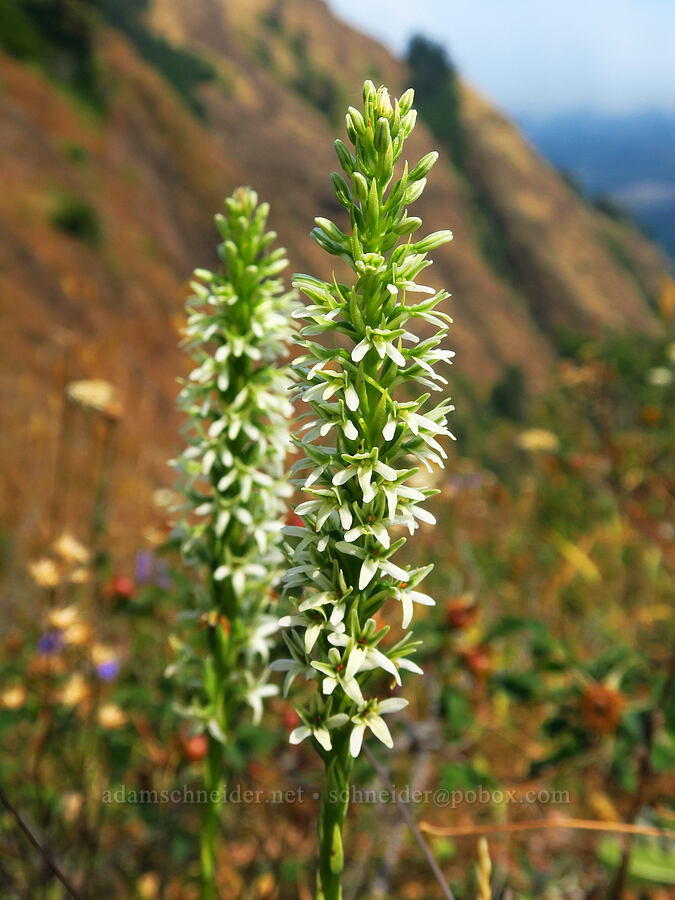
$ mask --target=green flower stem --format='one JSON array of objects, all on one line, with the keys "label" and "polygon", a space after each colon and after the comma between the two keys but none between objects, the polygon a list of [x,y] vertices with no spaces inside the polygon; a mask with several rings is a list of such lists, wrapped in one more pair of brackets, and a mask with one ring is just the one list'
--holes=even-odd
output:
[{"label": "green flower stem", "polygon": [[[203,778],[207,801],[204,808],[200,836],[201,900],[217,900],[216,877],[216,852],[220,814],[222,806],[221,799],[225,784],[224,775],[225,763],[222,740],[209,733],[206,757],[204,761]],[[214,628],[210,628],[208,638],[209,648],[213,665],[216,694],[214,699],[216,717],[220,727],[221,735],[228,739],[230,730],[228,718],[225,711],[225,687],[227,679],[228,663],[219,632]],[[216,594],[218,585],[214,582],[214,594]]]},{"label": "green flower stem", "polygon": [[349,750],[348,740],[345,736],[341,741],[335,740],[332,753],[325,756],[325,776],[318,827],[319,851],[319,864],[317,892],[317,900],[342,900],[341,878],[344,866],[343,829],[349,802],[350,775],[353,763]]},{"label": "green flower stem", "polygon": [[221,742],[209,735],[207,754],[204,765],[203,779],[204,787],[207,792],[207,801],[203,813],[200,836],[201,896],[202,900],[216,900],[217,894],[215,879],[216,871],[216,849],[221,805],[219,800],[214,803],[212,791],[218,792],[219,798],[224,787],[223,772],[223,750]]}]

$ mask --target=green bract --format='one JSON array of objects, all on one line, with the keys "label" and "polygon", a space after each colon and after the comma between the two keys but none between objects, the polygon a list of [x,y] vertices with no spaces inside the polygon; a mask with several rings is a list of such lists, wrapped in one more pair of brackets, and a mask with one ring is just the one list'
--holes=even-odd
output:
[{"label": "green bract", "polygon": [[[369,696],[366,689],[371,671],[381,669],[400,684],[399,669],[422,671],[407,658],[415,649],[409,635],[395,646],[387,645],[385,628],[378,631],[373,616],[388,599],[400,602],[403,628],[410,626],[415,602],[430,606],[434,600],[416,589],[431,567],[410,570],[393,561],[405,538],[397,536],[403,526],[412,535],[420,521],[435,523],[422,503],[436,491],[410,484],[417,464],[442,466],[446,455],[438,438],[450,437],[445,418],[453,408],[447,398],[434,405],[430,398],[448,382],[435,370],[436,363],[449,363],[453,352],[439,348],[451,320],[436,307],[450,295],[416,283],[417,276],[431,263],[426,254],[453,237],[447,230],[414,240],[422,220],[408,214],[408,206],[421,195],[437,153],[429,153],[410,171],[406,162],[397,181],[393,171],[416,119],[411,90],[391,105],[387,89],[364,83],[364,110],[349,109],[345,123],[353,150],[338,140],[335,145],[344,176],[334,173],[331,178],[337,200],[350,214],[350,231],[346,233],[330,220],[318,217],[312,235],[321,248],[347,262],[354,274],[351,283],[326,282],[307,275],[295,275],[293,282],[310,303],[293,314],[308,321],[297,339],[306,352],[293,363],[296,396],[312,408],[297,440],[303,457],[293,466],[309,499],[296,508],[305,525],[286,528],[290,567],[284,580],[285,592],[296,607],[296,614],[280,621],[296,632],[286,640],[292,656],[273,667],[319,680],[318,707],[300,711],[305,726],[294,732],[294,739],[312,734],[327,766],[327,780],[343,788],[367,729],[390,747],[390,734],[380,714],[398,710],[406,703]],[[320,896],[328,900],[339,896],[334,857],[335,825],[341,829],[346,808],[324,801],[321,822]],[[420,320],[432,334],[422,339],[413,332]],[[410,400],[420,384],[425,392]]]},{"label": "green bract", "polygon": [[[201,620],[191,642],[175,642],[180,662],[175,668],[189,687],[200,686],[188,712],[208,730],[210,742],[205,771],[206,788],[217,790],[222,782],[222,745],[234,740],[238,721],[249,706],[255,722],[261,718],[263,699],[278,692],[268,681],[268,661],[272,635],[277,631],[277,617],[270,614],[273,586],[280,581],[283,557],[280,551],[281,530],[290,489],[283,464],[290,445],[288,419],[291,414],[288,373],[278,361],[291,337],[290,319],[294,294],[285,292],[278,275],[287,265],[284,249],[269,250],[276,234],[266,231],[268,204],[258,204],[256,192],[241,187],[225,203],[226,213],[215,218],[223,240],[218,249],[227,274],[198,270],[189,302],[185,346],[196,365],[184,383],[177,402],[186,416],[186,448],[175,464],[179,472],[179,488],[185,500],[178,530],[184,559],[195,566],[202,576],[202,587],[196,591],[194,618]],[[203,856],[212,852],[213,834],[207,833],[202,853],[203,871],[214,863]],[[206,821],[205,832],[214,831],[213,822]],[[205,871],[205,883],[214,874]]]}]

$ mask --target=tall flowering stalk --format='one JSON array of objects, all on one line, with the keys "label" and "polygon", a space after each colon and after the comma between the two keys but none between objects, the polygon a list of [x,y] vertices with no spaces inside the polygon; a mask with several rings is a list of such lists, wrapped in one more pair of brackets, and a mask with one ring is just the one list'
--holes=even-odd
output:
[{"label": "tall flowering stalk", "polygon": [[[345,122],[353,151],[339,140],[334,144],[345,176],[331,174],[334,195],[350,216],[350,231],[346,233],[330,220],[318,217],[312,235],[323,249],[346,262],[353,271],[352,283],[326,282],[304,274],[292,280],[310,302],[295,314],[309,321],[298,340],[307,352],[295,361],[296,395],[311,407],[297,443],[303,455],[294,468],[310,472],[298,482],[311,497],[295,509],[305,525],[286,528],[290,567],[285,576],[285,592],[295,605],[295,614],[281,620],[291,656],[272,665],[287,672],[286,687],[299,673],[319,681],[309,707],[298,710],[303,723],[290,734],[292,744],[311,737],[325,764],[325,782],[319,824],[320,855],[317,896],[323,900],[338,900],[343,866],[342,829],[347,809],[350,772],[368,730],[389,748],[393,741],[383,716],[401,710],[408,702],[400,697],[381,698],[368,689],[377,670],[383,670],[392,683],[400,684],[400,670],[422,672],[409,658],[415,648],[410,632],[394,645],[386,640],[387,628],[378,626],[375,616],[386,601],[400,604],[403,629],[409,629],[415,604],[432,605],[434,601],[418,588],[432,566],[412,569],[398,565],[393,558],[405,542],[401,529],[414,533],[420,522],[435,523],[422,503],[436,491],[410,484],[418,464],[442,466],[446,455],[438,438],[451,436],[445,424],[451,402],[430,403],[431,394],[447,384],[434,365],[449,362],[453,352],[439,348],[451,319],[435,308],[450,295],[416,283],[417,276],[431,263],[426,253],[452,239],[449,230],[413,240],[422,220],[408,214],[408,206],[421,195],[438,153],[429,153],[410,171],[406,162],[396,182],[393,171],[416,121],[412,89],[392,104],[387,91],[366,81],[363,92],[364,110],[349,108]],[[410,329],[420,319],[435,333],[421,340]],[[426,391],[413,399],[418,384]],[[332,446],[321,440],[331,434]]]},{"label": "tall flowering stalk", "polygon": [[[249,707],[256,722],[261,718],[263,700],[278,691],[268,680],[268,663],[272,637],[277,629],[277,616],[272,615],[272,590],[281,578],[281,530],[290,489],[283,465],[289,445],[289,377],[278,361],[291,337],[290,318],[294,299],[277,276],[287,265],[284,249],[269,250],[277,235],[265,229],[269,209],[249,188],[239,188],[225,203],[225,215],[216,216],[216,224],[223,240],[218,249],[227,274],[196,270],[193,295],[187,302],[188,319],[185,346],[196,365],[184,383],[177,402],[186,416],[186,448],[178,460],[179,487],[185,499],[179,531],[183,556],[203,576],[195,592],[199,628],[188,643],[175,642],[179,663],[176,667],[188,686],[199,685],[199,694],[188,711],[208,734],[208,749],[204,764],[205,789],[216,798],[223,791],[224,751],[236,738],[238,724]],[[221,799],[214,799],[205,809],[201,839],[202,897],[215,897],[215,845]]]}]

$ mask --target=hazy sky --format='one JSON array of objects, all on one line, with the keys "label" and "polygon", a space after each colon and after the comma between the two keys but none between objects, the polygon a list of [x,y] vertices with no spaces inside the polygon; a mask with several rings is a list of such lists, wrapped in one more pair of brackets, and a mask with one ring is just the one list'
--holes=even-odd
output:
[{"label": "hazy sky", "polygon": [[675,112],[675,0],[446,0],[328,0],[334,9],[343,17],[402,52],[409,35],[417,30],[445,44],[465,77],[513,115],[533,115],[583,110],[617,113],[659,109]]}]

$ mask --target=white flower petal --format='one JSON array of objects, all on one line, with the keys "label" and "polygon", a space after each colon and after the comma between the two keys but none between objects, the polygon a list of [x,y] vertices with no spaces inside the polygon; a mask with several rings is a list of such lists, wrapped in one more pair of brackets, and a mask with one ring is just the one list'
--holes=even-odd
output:
[{"label": "white flower petal", "polygon": [[347,385],[344,390],[344,394],[346,405],[350,411],[356,411],[359,407],[359,400],[358,395],[354,387],[350,385]]},{"label": "white flower petal", "polygon": [[353,519],[352,513],[346,505],[341,505],[338,511],[340,519],[341,524],[344,531],[350,529]]},{"label": "white flower petal", "polygon": [[345,469],[341,470],[334,475],[332,479],[332,485],[339,486],[350,480],[356,473],[356,466],[350,465]]},{"label": "white flower petal", "polygon": [[367,557],[363,562],[359,577],[359,590],[363,590],[372,580],[378,569],[378,565],[377,561],[370,557]]},{"label": "white flower petal", "polygon": [[306,628],[304,639],[304,644],[307,654],[309,654],[317,640],[321,631],[321,624],[312,624]]},{"label": "white flower petal", "polygon": [[398,475],[395,469],[379,461],[375,465],[375,471],[388,481],[395,481]]},{"label": "white flower petal", "polygon": [[413,507],[411,511],[415,517],[427,523],[432,525],[436,524],[436,520],[435,516],[428,511],[420,507]]},{"label": "white flower petal", "polygon": [[357,758],[361,750],[365,729],[365,725],[361,724],[356,724],[353,729],[350,736],[350,753],[353,758]]},{"label": "white flower petal", "polygon": [[360,705],[364,702],[364,700],[360,688],[356,680],[352,678],[353,679],[343,679],[341,683],[344,691],[351,700]]},{"label": "white flower petal", "polygon": [[413,603],[409,593],[404,593],[401,595],[402,613],[402,628],[408,628],[413,616]]},{"label": "white flower petal", "polygon": [[351,651],[346,667],[345,676],[349,680],[358,673],[366,657],[366,651],[361,648],[357,647]]},{"label": "white flower petal", "polygon": [[400,367],[404,367],[406,364],[405,358],[398,349],[391,342],[387,342],[384,348],[387,355],[394,363]]},{"label": "white flower petal", "polygon": [[378,710],[379,714],[388,714],[397,712],[408,706],[408,700],[398,697],[384,699],[378,703]]},{"label": "white flower petal", "polygon": [[354,362],[359,362],[367,353],[370,348],[369,342],[364,338],[360,343],[356,345],[352,351],[351,357]]},{"label": "white flower petal", "polygon": [[372,477],[372,468],[369,466],[359,466],[357,473],[360,486],[365,498],[366,494],[369,494],[371,490],[370,486]]},{"label": "white flower petal", "polygon": [[337,686],[337,679],[333,677],[329,676],[324,678],[322,684],[322,690],[323,694],[327,695],[331,695],[334,691]]},{"label": "white flower petal", "polygon": [[330,716],[326,721],[327,728],[332,729],[336,728],[341,727],[349,721],[349,716],[343,713]]},{"label": "white flower petal", "polygon": [[396,428],[396,419],[390,418],[385,425],[382,432],[383,437],[385,441],[391,441],[394,436]]},{"label": "white flower petal", "polygon": [[382,718],[375,714],[371,714],[368,718],[367,723],[373,734],[386,746],[391,749],[393,746],[393,740],[386,724]]},{"label": "white flower petal", "polygon": [[390,545],[390,538],[386,528],[382,523],[374,523],[371,527],[372,532],[378,541],[384,549],[389,549]]},{"label": "white flower petal", "polygon": [[306,725],[301,725],[292,731],[289,737],[289,742],[295,745],[300,743],[312,734],[312,730]]},{"label": "white flower petal", "polygon": [[401,684],[400,676],[396,664],[383,653],[375,648],[371,648],[369,654],[368,654],[379,667],[393,675],[397,683]]},{"label": "white flower petal", "polygon": [[342,427],[343,432],[348,439],[353,441],[358,438],[359,433],[355,426],[351,420],[347,420]]},{"label": "white flower petal", "polygon": [[331,738],[328,730],[324,727],[318,727],[313,732],[314,736],[318,742],[326,751],[330,751],[332,748]]},{"label": "white flower petal", "polygon": [[436,606],[435,600],[428,595],[414,590],[408,592],[413,601],[422,605],[429,606]]},{"label": "white flower petal", "polygon": [[403,669],[417,674],[423,675],[424,673],[422,668],[411,660],[407,658],[398,659],[397,662],[399,669]]}]

